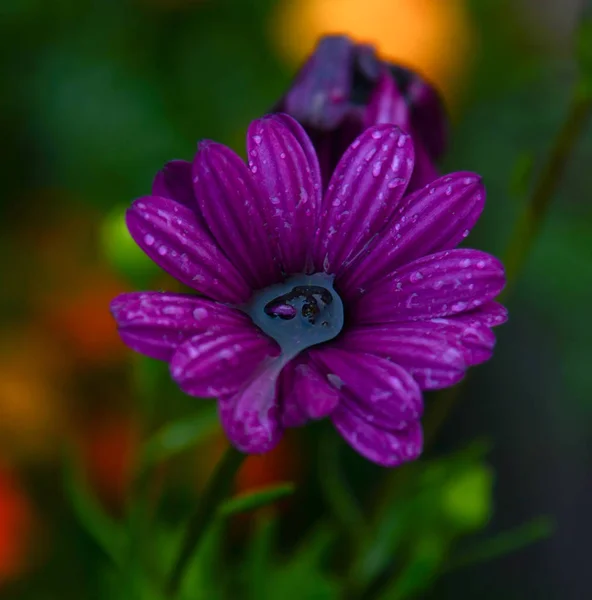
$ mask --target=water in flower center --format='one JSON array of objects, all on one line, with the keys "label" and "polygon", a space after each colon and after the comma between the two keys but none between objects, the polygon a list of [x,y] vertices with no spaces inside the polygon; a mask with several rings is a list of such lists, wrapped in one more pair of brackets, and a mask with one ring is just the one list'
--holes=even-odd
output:
[{"label": "water in flower center", "polygon": [[284,358],[291,359],[306,348],[328,341],[337,336],[343,327],[344,321],[343,303],[333,287],[334,276],[321,273],[310,275],[296,275],[279,284],[275,284],[255,293],[247,304],[241,307],[262,330],[280,345]]}]

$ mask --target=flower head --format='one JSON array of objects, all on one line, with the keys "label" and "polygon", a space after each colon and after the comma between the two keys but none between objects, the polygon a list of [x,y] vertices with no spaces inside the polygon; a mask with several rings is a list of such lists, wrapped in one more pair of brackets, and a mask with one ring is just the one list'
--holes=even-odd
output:
[{"label": "flower head", "polygon": [[291,88],[280,102],[277,108],[297,119],[305,128],[318,152],[323,179],[327,183],[340,158],[351,143],[365,129],[376,124],[391,123],[412,135],[415,147],[415,166],[410,188],[410,192],[437,178],[437,172],[434,163],[445,149],[447,122],[443,105],[437,91],[416,73],[405,68],[379,60],[372,45],[355,44],[346,36],[330,35],[321,38],[315,50],[299,72]]},{"label": "flower head", "polygon": [[212,142],[202,142],[192,163],[174,160],[157,175],[151,195],[134,201],[126,216],[131,235],[152,260],[200,295],[150,292],[122,294],[111,305],[122,339],[134,350],[169,363],[172,377],[187,394],[200,397],[217,397],[222,423],[231,442],[244,452],[261,453],[273,448],[286,428],[302,425],[312,419],[328,418],[352,447],[371,460],[388,467],[416,458],[421,450],[422,390],[442,389],[459,381],[467,368],[490,358],[495,340],[490,328],[505,321],[506,309],[493,301],[504,285],[504,269],[496,258],[476,250],[455,248],[467,235],[482,211],[485,194],[479,176],[465,172],[442,177],[412,194],[405,195],[415,166],[412,138],[393,125],[380,125],[369,128],[346,149],[323,195],[319,164],[313,145],[301,126],[288,115],[276,114],[252,122],[247,135],[248,165],[228,147]]}]

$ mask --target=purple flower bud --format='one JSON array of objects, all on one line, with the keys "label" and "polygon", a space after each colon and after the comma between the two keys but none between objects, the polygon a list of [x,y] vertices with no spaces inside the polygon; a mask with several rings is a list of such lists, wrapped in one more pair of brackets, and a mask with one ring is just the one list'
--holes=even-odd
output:
[{"label": "purple flower bud", "polygon": [[436,90],[416,73],[400,66],[390,64],[379,59],[373,46],[364,44],[356,44],[346,36],[331,35],[323,37],[296,77],[292,86],[275,109],[290,114],[302,124],[311,138],[319,156],[323,180],[325,186],[346,148],[367,128],[379,124],[395,124],[412,136],[416,150],[416,164],[410,190],[419,189],[439,176],[433,163],[443,154],[446,144],[447,119],[442,102]]}]

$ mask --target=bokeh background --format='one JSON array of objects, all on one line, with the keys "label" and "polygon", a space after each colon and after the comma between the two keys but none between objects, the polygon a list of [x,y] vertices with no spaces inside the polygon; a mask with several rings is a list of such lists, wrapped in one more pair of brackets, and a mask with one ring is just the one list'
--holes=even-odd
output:
[{"label": "bokeh background", "polygon": [[[419,70],[441,90],[451,117],[451,144],[442,169],[481,172],[489,194],[485,214],[471,238],[471,245],[500,255],[567,110],[575,73],[573,36],[582,2],[574,0],[131,0],[1,0],[0,5],[1,91],[0,304],[0,597],[30,599],[100,598],[100,553],[78,520],[64,477],[65,465],[75,462],[93,496],[115,520],[123,516],[133,469],[146,429],[196,411],[196,400],[184,397],[167,383],[166,368],[134,356],[120,343],[107,308],[110,298],[125,290],[174,286],[132,246],[121,217],[130,200],[149,191],[153,175],[170,158],[191,158],[198,138],[213,138],[241,150],[248,121],[269,110],[289,84],[297,68],[322,33],[343,32],[376,44],[383,56]],[[500,330],[496,357],[477,371],[437,442],[436,453],[458,449],[474,438],[486,436],[492,443],[486,460],[495,474],[491,497],[471,499],[472,486],[461,492],[461,506],[485,502],[489,534],[517,526],[535,516],[548,515],[556,522],[553,536],[507,556],[440,577],[428,598],[581,599],[589,594],[592,487],[592,318],[592,130],[583,132],[538,240],[509,302],[512,320]],[[306,434],[298,431],[269,456],[248,461],[236,484],[242,489],[277,480],[294,480],[314,490],[283,508],[298,527],[311,523],[320,509],[314,479],[319,460]],[[225,443],[213,424],[204,442],[161,467],[155,487],[162,496],[161,519],[174,521],[184,516]],[[344,454],[354,474],[364,469],[352,454]]]}]

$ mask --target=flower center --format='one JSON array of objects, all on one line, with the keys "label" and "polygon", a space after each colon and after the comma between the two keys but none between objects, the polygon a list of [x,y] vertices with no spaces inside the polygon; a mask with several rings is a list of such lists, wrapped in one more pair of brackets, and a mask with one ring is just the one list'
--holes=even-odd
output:
[{"label": "flower center", "polygon": [[291,359],[306,348],[331,340],[339,334],[344,324],[344,313],[342,301],[333,287],[334,276],[321,273],[310,275],[303,274],[292,276],[283,283],[275,284],[255,293],[247,304],[241,307],[262,330],[279,344],[284,355]]}]

